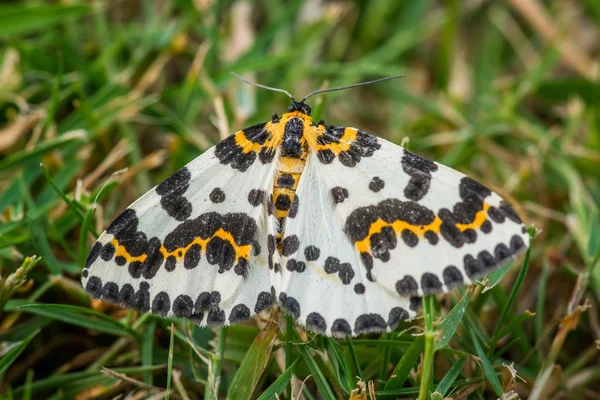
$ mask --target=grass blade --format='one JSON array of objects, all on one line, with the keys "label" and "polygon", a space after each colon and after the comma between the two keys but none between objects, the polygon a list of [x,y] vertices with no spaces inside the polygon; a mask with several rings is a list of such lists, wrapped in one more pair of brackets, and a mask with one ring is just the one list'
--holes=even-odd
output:
[{"label": "grass blade", "polygon": [[269,323],[258,334],[247,351],[241,364],[233,379],[228,391],[228,398],[235,399],[251,398],[254,391],[258,383],[269,360],[278,327],[275,323]]},{"label": "grass blade", "polygon": [[[119,336],[131,336],[133,332],[129,330],[120,322],[93,310],[69,305],[41,304],[35,303],[22,305],[16,309],[9,308],[10,301],[5,309],[12,311],[22,311],[46,317],[70,324]],[[98,318],[91,318],[85,315],[92,315]]]},{"label": "grass blade", "polygon": [[282,394],[285,389],[290,383],[292,377],[295,371],[296,366],[301,358],[298,358],[292,363],[290,365],[261,395],[257,400],[269,400],[273,399]]},{"label": "grass blade", "polygon": [[476,335],[471,330],[470,333],[471,337],[476,350],[477,355],[480,359],[486,380],[489,382],[492,388],[498,397],[502,397],[503,393],[502,386],[494,369],[493,366],[487,357]]},{"label": "grass blade", "polygon": [[411,371],[412,370],[424,349],[425,340],[425,336],[418,336],[415,340],[409,347],[400,360],[394,369],[389,380],[387,382],[383,390],[386,391],[402,388]]},{"label": "grass blade", "polygon": [[[156,320],[152,320],[147,324],[146,324],[142,339],[141,350],[141,361],[143,366],[151,366],[153,363],[153,357],[154,337],[156,324]],[[151,371],[146,371],[144,374],[144,382],[150,385],[153,385],[153,375]]]},{"label": "grass blade", "polygon": [[0,360],[0,375],[1,377],[8,368],[18,357],[22,353],[29,343],[41,330],[37,330],[32,333],[12,349]]},{"label": "grass blade", "polygon": [[473,292],[472,288],[469,288],[448,314],[444,318],[437,330],[441,332],[441,334],[435,344],[435,348],[440,349],[447,346],[457,329],[463,317],[471,299]]},{"label": "grass blade", "polygon": [[332,400],[336,399],[330,386],[324,374],[313,357],[309,349],[308,345],[303,343],[299,343],[296,348],[298,349],[304,361],[308,367],[317,386],[320,395],[323,399],[328,400]]},{"label": "grass blade", "polygon": [[91,7],[80,5],[64,5],[42,6],[18,5],[4,5],[0,7],[0,37],[5,37],[26,34],[35,31],[43,29],[61,22],[66,18],[76,17],[84,15],[91,11]]},{"label": "grass blade", "polygon": [[467,360],[466,358],[462,358],[455,362],[450,369],[438,384],[435,390],[440,393],[444,396],[447,394],[450,388],[462,370]]},{"label": "grass blade", "polygon": [[172,374],[173,360],[174,338],[174,333],[175,329],[174,324],[170,324],[170,341],[168,357],[167,372],[167,383],[166,387],[165,400],[169,399],[171,388]]}]

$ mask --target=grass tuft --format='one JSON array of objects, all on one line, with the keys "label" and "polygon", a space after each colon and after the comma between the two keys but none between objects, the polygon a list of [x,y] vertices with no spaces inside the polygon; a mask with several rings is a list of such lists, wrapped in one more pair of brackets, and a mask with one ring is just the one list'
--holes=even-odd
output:
[{"label": "grass tuft", "polygon": [[[344,399],[369,387],[369,398],[515,398],[598,398],[600,391],[598,359],[600,284],[600,122],[598,64],[600,49],[600,7],[597,2],[527,1],[488,2],[422,1],[275,2],[186,1],[146,2],[61,2],[21,0],[0,7],[0,398],[115,398],[137,392],[140,398],[271,398]],[[359,127],[399,144],[409,138],[410,150],[468,174],[508,199],[526,219],[533,245],[524,257],[473,285],[442,296],[424,298],[423,318],[401,323],[394,332],[340,341],[306,333],[288,318],[262,316],[247,323],[213,331],[182,320],[166,320],[91,300],[80,286],[80,273],[90,246],[111,220],[138,197],[231,132],[266,120],[288,108],[286,96],[247,86],[230,75],[231,70],[265,85],[282,88],[299,97],[310,91],[394,75],[406,75],[405,79],[312,97],[313,116],[333,124]]]}]

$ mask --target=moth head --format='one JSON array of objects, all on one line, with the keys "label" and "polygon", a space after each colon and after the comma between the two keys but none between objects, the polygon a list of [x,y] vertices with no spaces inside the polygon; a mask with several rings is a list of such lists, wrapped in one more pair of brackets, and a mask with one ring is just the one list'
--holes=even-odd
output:
[{"label": "moth head", "polygon": [[288,108],[288,112],[292,112],[296,111],[301,112],[305,114],[310,116],[311,112],[311,107],[307,104],[302,101],[301,102],[293,101],[293,102]]}]

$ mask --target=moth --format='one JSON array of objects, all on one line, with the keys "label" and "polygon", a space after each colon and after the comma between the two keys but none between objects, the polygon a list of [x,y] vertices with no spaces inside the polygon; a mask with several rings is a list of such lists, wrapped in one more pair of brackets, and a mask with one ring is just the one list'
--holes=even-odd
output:
[{"label": "moth", "polygon": [[299,101],[283,90],[293,100],[287,112],[229,136],[159,184],[122,212],[108,227],[91,249],[82,273],[82,285],[94,298],[162,316],[188,318],[196,324],[213,327],[239,323],[276,304],[310,331],[338,338],[393,330],[401,320],[414,318],[420,306],[421,296],[440,293],[471,282],[504,265],[529,247],[529,235],[518,214],[499,195],[467,176],[357,128],[314,122],[306,98],[323,91],[314,92]]}]

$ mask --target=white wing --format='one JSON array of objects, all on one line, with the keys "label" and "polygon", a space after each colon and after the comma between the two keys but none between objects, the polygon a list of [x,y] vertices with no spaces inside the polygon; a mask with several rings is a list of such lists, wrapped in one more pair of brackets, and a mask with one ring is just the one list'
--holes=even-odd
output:
[{"label": "white wing", "polygon": [[[297,307],[300,321],[316,331],[308,317],[315,311],[329,334],[340,334],[333,329],[334,321],[344,319],[353,330],[352,334],[378,330],[388,330],[395,319],[385,314],[391,313],[408,317],[413,315],[417,301],[410,306],[409,297],[446,291],[458,285],[471,282],[507,262],[528,247],[529,238],[519,216],[496,194],[463,174],[418,156],[382,139],[352,128],[328,127],[326,140],[320,140],[323,149],[312,152],[300,181],[297,192],[300,197],[309,199],[307,208],[300,207],[297,218],[286,223],[284,240],[293,241],[296,236],[300,244],[291,247],[281,264],[302,262],[301,267],[285,268],[280,297]],[[321,256],[315,261],[307,262],[307,246],[317,246]]]},{"label": "white wing", "polygon": [[359,253],[343,231],[344,225],[331,198],[331,186],[319,170],[319,161],[314,152],[307,162],[296,192],[300,202],[297,217],[286,220],[282,245],[282,283],[278,295],[279,305],[310,330],[336,337],[352,336],[364,333],[393,330],[400,320],[413,317],[419,306],[420,298],[401,297],[397,293],[369,280],[367,269],[363,267]]},{"label": "white wing", "polygon": [[[94,297],[144,312],[150,312],[164,316],[186,317],[201,325],[216,326],[239,322],[270,306],[274,300],[267,263],[267,239],[269,230],[267,206],[270,196],[275,169],[273,157],[260,156],[258,151],[241,149],[239,133],[231,136],[196,159],[140,198],[112,222],[93,247],[82,274],[83,287]],[[248,138],[263,133],[260,125],[244,131]]]}]

